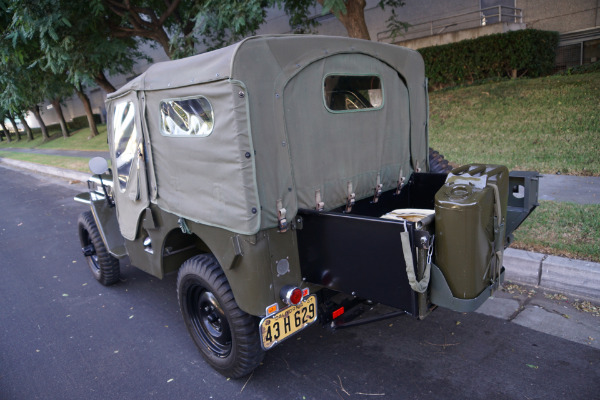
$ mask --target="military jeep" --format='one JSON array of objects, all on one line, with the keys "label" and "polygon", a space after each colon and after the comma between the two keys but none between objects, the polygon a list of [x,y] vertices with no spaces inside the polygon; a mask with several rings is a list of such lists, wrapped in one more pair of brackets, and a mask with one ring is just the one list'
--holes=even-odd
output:
[{"label": "military jeep", "polygon": [[[511,233],[537,205],[537,173],[508,171],[505,167],[481,164],[464,165],[447,174],[445,162],[428,148],[428,96],[423,60],[417,52],[401,47],[346,38],[295,35],[252,37],[229,47],[184,59],[158,63],[108,97],[108,136],[112,169],[104,159],[92,159],[89,191],[75,198],[91,206],[78,221],[82,250],[96,279],[105,286],[119,281],[119,260],[128,256],[131,264],[158,278],[177,271],[177,294],[185,325],[206,362],[228,377],[243,377],[259,365],[266,351],[319,320],[325,326],[337,330],[406,313],[422,319],[438,306],[468,312],[482,304],[503,281],[502,254],[511,241]],[[372,310],[379,303],[389,312]]]}]

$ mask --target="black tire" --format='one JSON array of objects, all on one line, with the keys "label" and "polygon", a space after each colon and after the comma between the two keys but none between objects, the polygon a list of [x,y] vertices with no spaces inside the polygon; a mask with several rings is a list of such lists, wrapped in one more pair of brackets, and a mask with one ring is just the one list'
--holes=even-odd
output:
[{"label": "black tire", "polygon": [[120,270],[119,260],[114,257],[107,251],[93,216],[92,212],[88,211],[80,215],[78,221],[78,228],[81,245],[88,265],[95,279],[99,281],[102,285],[108,286],[114,284],[119,280]]},{"label": "black tire", "polygon": [[443,155],[429,147],[429,160],[430,168],[429,172],[434,173],[448,173],[452,171],[453,167],[449,164],[448,160],[445,159]]},{"label": "black tire", "polygon": [[214,256],[209,254],[202,254],[193,257],[183,263],[178,275],[177,286],[179,304],[187,329],[203,357],[214,369],[226,377],[235,378],[243,377],[253,371],[264,358],[264,352],[261,347],[257,319],[241,310],[235,301],[232,291],[223,271]]}]

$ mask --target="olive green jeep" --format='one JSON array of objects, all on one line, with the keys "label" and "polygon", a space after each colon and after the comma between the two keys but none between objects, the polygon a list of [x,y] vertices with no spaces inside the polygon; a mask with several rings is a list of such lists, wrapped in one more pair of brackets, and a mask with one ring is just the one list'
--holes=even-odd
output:
[{"label": "olive green jeep", "polygon": [[[516,228],[537,205],[537,173],[531,172],[509,173],[506,167],[476,164],[460,167],[447,174],[447,163],[428,148],[428,96],[423,60],[417,52],[401,47],[355,39],[298,35],[253,37],[223,49],[183,59],[156,64],[107,98],[108,132],[112,170],[104,159],[93,159],[90,164],[94,176],[87,182],[90,190],[75,199],[90,205],[90,211],[81,214],[78,225],[83,252],[96,279],[105,286],[119,281],[119,260],[127,256],[132,264],[158,278],[178,271],[177,292],[183,320],[206,361],[224,376],[242,377],[257,367],[269,349],[317,321],[335,330],[405,313],[422,319],[437,306],[463,311],[474,311],[503,281],[502,254]],[[397,310],[385,313],[371,311],[377,303]]]}]

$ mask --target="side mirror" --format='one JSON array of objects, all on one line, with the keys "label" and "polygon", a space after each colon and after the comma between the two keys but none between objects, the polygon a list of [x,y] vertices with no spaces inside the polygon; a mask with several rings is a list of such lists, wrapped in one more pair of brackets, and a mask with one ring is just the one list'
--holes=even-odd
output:
[{"label": "side mirror", "polygon": [[108,171],[108,162],[102,157],[93,157],[89,162],[89,167],[93,174],[101,175]]}]

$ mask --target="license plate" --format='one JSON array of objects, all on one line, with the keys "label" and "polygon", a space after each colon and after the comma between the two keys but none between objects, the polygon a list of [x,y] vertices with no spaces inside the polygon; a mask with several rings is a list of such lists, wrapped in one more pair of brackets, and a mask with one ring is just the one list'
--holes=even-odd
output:
[{"label": "license plate", "polygon": [[264,350],[267,350],[305,328],[317,320],[316,295],[310,295],[297,305],[288,307],[270,316],[263,318],[260,324],[261,340],[261,344]]}]

